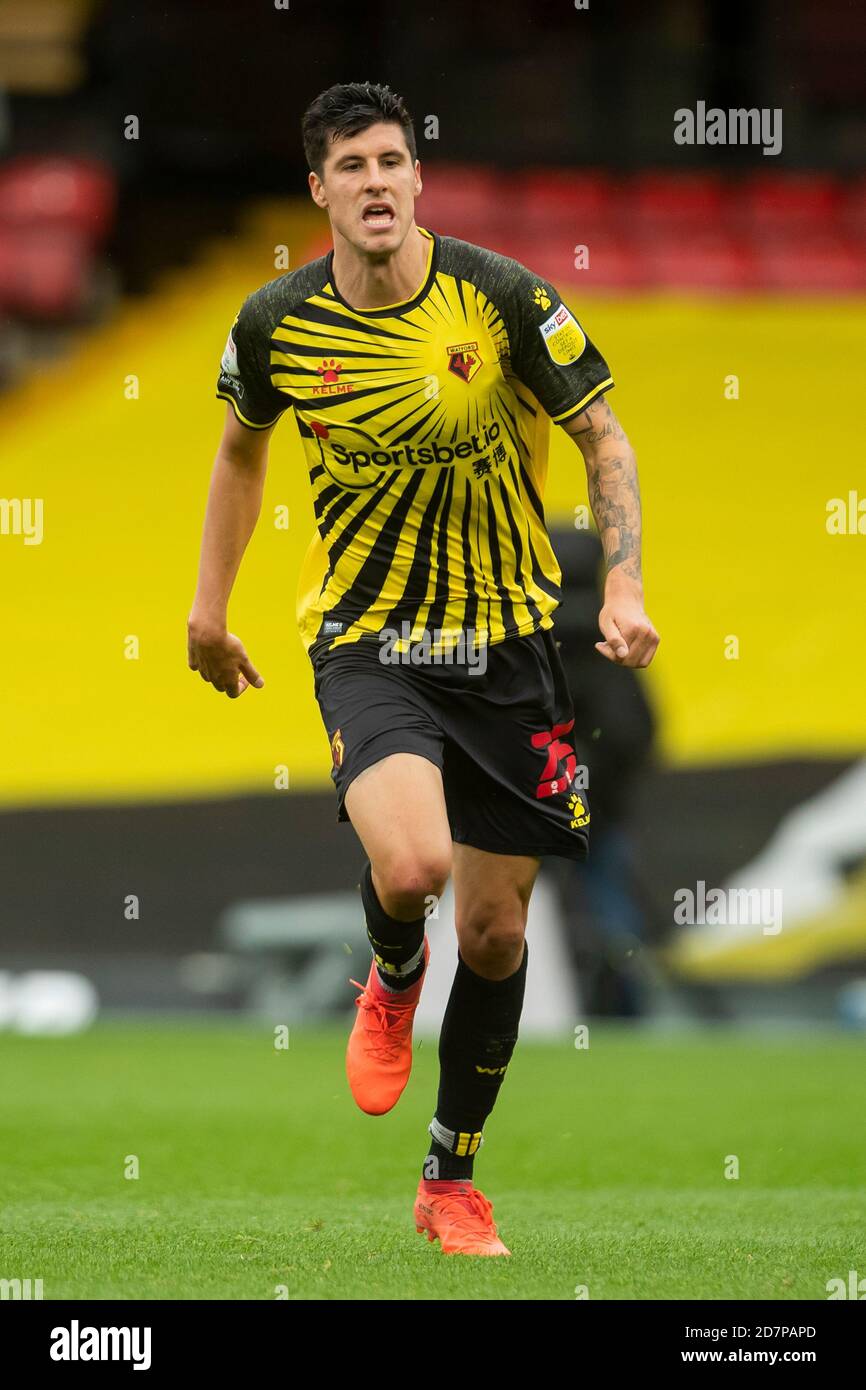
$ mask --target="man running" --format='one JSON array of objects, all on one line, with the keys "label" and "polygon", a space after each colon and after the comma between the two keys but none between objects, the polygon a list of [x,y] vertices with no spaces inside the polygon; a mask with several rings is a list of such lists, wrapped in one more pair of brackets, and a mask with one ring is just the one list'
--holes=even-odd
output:
[{"label": "man running", "polygon": [[330,216],[333,250],[261,287],[246,299],[228,337],[217,388],[229,407],[210,487],[197,592],[189,621],[189,666],[231,699],[264,682],[226,621],[229,595],[259,513],[271,431],[292,406],[309,468],[316,525],[298,583],[298,621],[331,750],[339,820],[350,820],[368,857],[360,889],[373,956],[345,1058],[349,1083],[358,1106],[374,1116],[391,1110],[407,1084],[412,1062],[412,1024],[428,962],[427,921],[450,876],[454,886],[459,959],[439,1041],[440,1084],[415,1205],[415,1226],[448,1253],[507,1256],[487,1199],[473,1184],[473,1165],[517,1040],[528,958],[524,937],[528,904],[542,856],[585,856],[590,809],[572,743],[573,710],[552,629],[561,581],[542,506],[551,420],[565,429],[581,449],[607,569],[598,651],[612,663],[648,666],[659,639],[644,610],[640,566],[640,503],[634,454],[604,395],[613,384],[609,367],[551,284],[512,259],[416,225],[413,207],[422,187],[412,122],[402,100],[382,85],[335,85],[313,101],[302,122],[311,196]]}]

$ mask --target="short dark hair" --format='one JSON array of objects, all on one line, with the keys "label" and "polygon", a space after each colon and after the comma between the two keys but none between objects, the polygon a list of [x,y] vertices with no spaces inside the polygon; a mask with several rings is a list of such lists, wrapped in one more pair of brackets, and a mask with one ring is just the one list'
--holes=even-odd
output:
[{"label": "short dark hair", "polygon": [[304,114],[302,125],[304,148],[309,167],[320,176],[332,140],[346,138],[360,133],[375,124],[383,122],[398,124],[403,131],[413,164],[417,156],[413,122],[402,98],[383,85],[366,82],[336,84],[318,95]]}]

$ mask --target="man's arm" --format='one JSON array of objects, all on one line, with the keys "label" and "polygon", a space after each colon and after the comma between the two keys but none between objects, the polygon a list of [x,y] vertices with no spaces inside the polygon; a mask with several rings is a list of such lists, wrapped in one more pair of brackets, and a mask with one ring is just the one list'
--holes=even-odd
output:
[{"label": "man's arm", "polygon": [[259,516],[267,467],[269,441],[273,426],[262,430],[244,427],[236,418],[231,407],[227,406],[225,427],[212,472],[203,533],[197,590],[188,622],[188,665],[219,691],[235,699],[250,685],[260,689],[265,683],[251,663],[241,641],[227,630],[228,599],[247,545]]},{"label": "man's arm", "polygon": [[618,420],[602,394],[581,414],[562,424],[580,448],[586,466],[590,503],[603,547],[607,568],[603,603],[598,624],[605,640],[595,646],[610,661],[629,667],[645,667],[651,662],[660,639],[644,610],[640,559],[641,525],[640,497],[635,454]]}]

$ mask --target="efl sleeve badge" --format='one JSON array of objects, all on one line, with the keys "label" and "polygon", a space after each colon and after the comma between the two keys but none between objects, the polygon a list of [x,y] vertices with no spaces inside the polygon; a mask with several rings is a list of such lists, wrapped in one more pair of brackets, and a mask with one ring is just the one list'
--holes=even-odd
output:
[{"label": "efl sleeve badge", "polygon": [[558,366],[567,366],[577,361],[583,353],[586,346],[586,338],[579,324],[564,303],[540,326],[539,330],[550,358]]}]

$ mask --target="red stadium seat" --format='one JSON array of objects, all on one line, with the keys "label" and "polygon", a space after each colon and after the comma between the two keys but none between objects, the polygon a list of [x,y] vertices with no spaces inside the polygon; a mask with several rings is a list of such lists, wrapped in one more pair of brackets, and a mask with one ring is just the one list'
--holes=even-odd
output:
[{"label": "red stadium seat", "polygon": [[641,290],[647,283],[646,269],[639,245],[630,236],[602,234],[587,238],[588,266],[582,270],[572,269],[570,283],[581,289],[589,291],[607,291],[611,289],[629,291]]},{"label": "red stadium seat", "polygon": [[833,176],[819,174],[756,174],[740,186],[735,215],[740,229],[754,236],[787,234],[793,232],[803,233],[807,229],[833,231],[842,206],[841,186]]},{"label": "red stadium seat", "polygon": [[679,173],[651,172],[638,175],[625,190],[627,213],[631,227],[645,236],[675,228],[684,234],[718,231],[726,219],[727,204],[724,185],[720,177],[714,174],[687,172]]},{"label": "red stadium seat", "polygon": [[750,288],[754,283],[755,269],[752,257],[736,239],[723,233],[687,236],[662,236],[642,246],[648,280],[655,288],[692,291],[736,292]]},{"label": "red stadium seat", "polygon": [[93,245],[104,241],[111,229],[115,210],[115,186],[113,174],[104,166],[89,160],[46,157],[20,157],[0,168],[0,227],[63,227],[76,231]]},{"label": "red stadium seat", "polygon": [[54,322],[69,320],[79,314],[86,304],[90,278],[91,259],[87,243],[79,232],[65,228],[33,228],[27,230],[0,226],[0,308],[25,319]]},{"label": "red stadium seat", "polygon": [[577,247],[587,246],[592,260],[592,248],[619,235],[616,185],[605,176],[583,171],[573,173],[564,170],[525,174],[515,179],[510,202],[508,228],[511,240],[515,236],[532,240],[545,248],[546,263],[556,268],[556,273],[544,271],[549,279],[582,280],[582,272],[575,273],[574,261]]},{"label": "red stadium seat", "polygon": [[567,297],[567,290],[578,296],[584,292],[613,288],[634,289],[643,285],[644,275],[639,257],[630,241],[621,237],[615,238],[608,234],[587,239],[588,265],[578,268],[575,264],[574,246],[570,237],[526,234],[522,229],[518,232],[508,231],[491,234],[486,243],[492,249],[517,260],[562,290]]},{"label": "red stadium seat", "polygon": [[526,228],[567,226],[569,229],[615,223],[619,193],[617,184],[608,176],[598,172],[583,170],[532,170],[517,176],[512,181],[510,200],[512,217]]},{"label": "red stadium seat", "polygon": [[762,284],[765,288],[796,293],[834,293],[845,294],[866,289],[866,263],[861,244],[831,232],[826,235],[772,240],[762,239],[754,248]]},{"label": "red stadium seat", "polygon": [[424,189],[416,204],[416,221],[437,231],[474,241],[482,240],[487,225],[508,205],[507,180],[495,172],[473,166],[442,164],[426,166],[424,173]]},{"label": "red stadium seat", "polygon": [[840,215],[840,220],[845,231],[854,236],[866,239],[866,179],[858,179],[847,188],[843,197],[843,203]]}]

